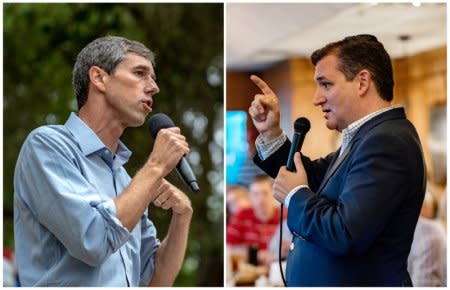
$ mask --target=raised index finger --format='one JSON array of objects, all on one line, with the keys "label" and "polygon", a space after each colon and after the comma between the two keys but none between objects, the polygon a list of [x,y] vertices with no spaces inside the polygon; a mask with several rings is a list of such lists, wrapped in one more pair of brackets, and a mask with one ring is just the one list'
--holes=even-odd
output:
[{"label": "raised index finger", "polygon": [[256,86],[258,86],[261,90],[264,95],[274,94],[270,87],[265,83],[262,79],[255,75],[251,75],[250,78]]}]

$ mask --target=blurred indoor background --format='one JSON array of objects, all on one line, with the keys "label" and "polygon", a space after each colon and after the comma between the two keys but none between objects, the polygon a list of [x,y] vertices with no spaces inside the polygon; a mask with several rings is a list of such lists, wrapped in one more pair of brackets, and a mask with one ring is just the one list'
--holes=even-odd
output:
[{"label": "blurred indoor background", "polygon": [[[316,86],[313,79],[314,68],[309,59],[312,52],[330,42],[340,40],[346,36],[358,34],[373,34],[381,41],[392,58],[395,82],[394,103],[405,106],[408,117],[416,127],[422,143],[428,171],[428,190],[439,204],[439,211],[445,214],[446,188],[446,107],[447,103],[446,64],[447,39],[446,26],[446,3],[421,3],[413,0],[413,3],[327,4],[287,3],[283,4],[231,3],[227,4],[226,57],[226,160],[227,176],[226,183],[228,189],[237,184],[245,186],[249,176],[242,178],[243,167],[247,167],[248,156],[257,133],[247,113],[248,108],[258,89],[249,79],[250,74],[256,74],[263,78],[279,97],[281,109],[281,126],[288,135],[292,137],[293,121],[302,115],[311,121],[311,129],[306,137],[302,151],[311,158],[321,157],[338,148],[341,141],[339,132],[327,130],[320,108],[314,107],[312,101]],[[235,283],[232,276],[236,270],[235,263],[227,268],[227,280],[229,285]]]}]

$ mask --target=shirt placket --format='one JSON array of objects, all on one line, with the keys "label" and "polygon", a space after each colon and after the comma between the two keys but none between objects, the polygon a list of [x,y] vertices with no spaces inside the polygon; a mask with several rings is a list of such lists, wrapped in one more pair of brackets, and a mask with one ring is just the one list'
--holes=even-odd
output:
[{"label": "shirt placket", "polygon": [[[126,250],[125,243],[125,245],[120,248],[119,250],[122,261],[124,264],[126,278],[127,282],[127,286],[130,287],[131,285],[131,280],[130,276],[129,269],[128,265],[130,264]],[[117,181],[116,174],[119,171],[116,169],[111,169],[113,181],[114,188],[116,197],[117,197],[118,193],[116,179]],[[119,189],[120,191],[123,189]]]},{"label": "shirt placket", "polygon": [[[117,183],[117,179],[116,175],[119,169],[115,167],[118,167],[113,163],[117,162],[110,151],[106,149],[104,151],[104,159],[108,165],[111,171],[112,180],[114,188],[114,193],[116,198],[120,192],[124,189],[118,188]],[[124,267],[127,284],[128,288],[129,287],[131,286],[131,282],[130,273],[128,265],[130,264],[127,253],[126,252],[126,243],[125,245],[119,248],[119,253]]]}]

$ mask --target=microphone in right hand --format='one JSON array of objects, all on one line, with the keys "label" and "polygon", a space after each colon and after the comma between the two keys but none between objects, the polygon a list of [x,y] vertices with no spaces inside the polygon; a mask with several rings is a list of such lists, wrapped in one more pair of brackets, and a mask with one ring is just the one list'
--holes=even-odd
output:
[{"label": "microphone in right hand", "polygon": [[300,152],[301,149],[307,132],[310,130],[310,123],[308,119],[304,117],[299,117],[294,123],[294,132],[286,166],[288,171],[294,172],[295,170],[295,166],[293,161],[295,152]]},{"label": "microphone in right hand", "polygon": [[[201,190],[200,189],[196,177],[190,165],[185,157],[181,157],[181,158],[176,167],[176,170],[180,177],[185,183],[191,192],[195,193]],[[166,115],[162,113],[157,113],[149,118],[149,131],[151,136],[156,140],[156,136],[160,129],[166,128],[175,127],[175,125],[171,118]]]}]

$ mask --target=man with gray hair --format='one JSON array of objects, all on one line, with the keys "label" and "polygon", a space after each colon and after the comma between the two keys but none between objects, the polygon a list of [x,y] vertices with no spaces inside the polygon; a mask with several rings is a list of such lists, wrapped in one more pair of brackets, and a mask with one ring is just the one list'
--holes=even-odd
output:
[{"label": "man with gray hair", "polygon": [[[176,166],[182,156],[189,152],[188,144],[178,128],[161,129],[156,138],[152,152],[142,168],[131,178],[123,167],[132,153],[119,139],[126,127],[137,127],[143,125],[147,116],[152,110],[153,96],[159,92],[155,79],[153,53],[141,43],[120,37],[109,36],[96,39],[87,45],[78,55],[73,72],[73,85],[79,108],[78,114],[72,113],[64,125],[42,126],[32,131],[23,144],[16,166],[14,180],[14,225],[16,254],[20,281],[23,286],[167,286],[172,285],[182,265],[186,247],[189,227],[193,212],[190,202],[184,193],[163,178]],[[171,209],[172,217],[166,237],[161,242],[156,236],[156,230],[148,215],[148,207],[151,203],[166,210]]]}]

